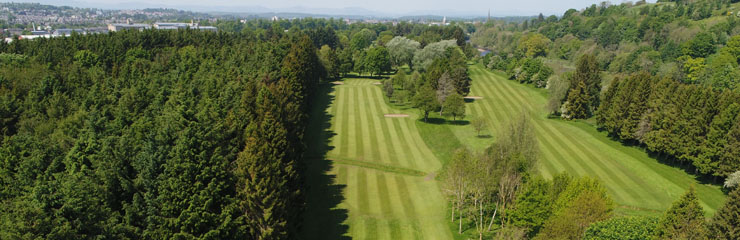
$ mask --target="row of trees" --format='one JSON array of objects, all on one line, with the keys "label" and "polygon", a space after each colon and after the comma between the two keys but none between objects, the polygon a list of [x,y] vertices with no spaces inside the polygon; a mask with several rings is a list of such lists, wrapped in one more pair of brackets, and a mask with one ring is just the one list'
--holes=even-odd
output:
[{"label": "row of trees", "polygon": [[645,145],[649,150],[665,156],[669,156],[683,164],[689,164],[695,168],[696,172],[717,177],[726,177],[740,168],[740,117],[740,96],[728,90],[718,91],[695,85],[685,85],[668,78],[654,77],[645,72],[635,74],[623,80],[614,80],[604,94],[597,116],[598,125],[621,140],[638,142]]},{"label": "row of trees", "polygon": [[303,140],[308,107],[319,82],[325,75],[312,40],[300,31],[261,36],[220,32],[146,30],[59,38],[14,41],[10,44],[0,43],[0,157],[0,239],[40,238],[45,239],[170,239],[276,239],[296,237],[304,205]]}]

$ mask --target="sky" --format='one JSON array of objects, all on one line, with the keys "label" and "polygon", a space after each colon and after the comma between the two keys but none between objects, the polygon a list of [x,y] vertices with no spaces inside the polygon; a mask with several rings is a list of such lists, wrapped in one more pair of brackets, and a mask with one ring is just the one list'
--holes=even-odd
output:
[{"label": "sky", "polygon": [[[379,13],[403,15],[408,14],[416,15],[423,14],[452,15],[485,16],[490,8],[492,16],[533,15],[540,13],[547,15],[561,14],[570,8],[581,9],[602,1],[596,0],[209,0],[205,1],[201,0],[37,0],[32,2],[40,2],[45,4],[78,6],[83,7],[115,8],[119,9],[126,8],[159,7],[176,8],[186,10],[197,10],[201,8],[206,11],[228,11],[243,12],[247,11],[258,12],[274,11],[279,12],[288,11],[314,13],[319,12],[327,12],[331,13],[330,9],[360,8],[354,10],[368,10]],[[614,0],[613,3],[617,4],[623,2],[622,0]]]}]

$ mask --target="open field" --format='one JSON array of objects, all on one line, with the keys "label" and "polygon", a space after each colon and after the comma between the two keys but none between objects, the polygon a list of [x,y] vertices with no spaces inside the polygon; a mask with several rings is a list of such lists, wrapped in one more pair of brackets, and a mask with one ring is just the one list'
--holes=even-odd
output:
[{"label": "open field", "polygon": [[[595,177],[604,182],[614,200],[619,204],[618,213],[629,215],[653,215],[661,213],[683,194],[690,185],[695,185],[703,207],[708,215],[713,214],[723,203],[724,195],[718,186],[701,184],[691,175],[677,168],[662,164],[637,147],[624,146],[608,138],[605,133],[599,132],[592,126],[583,122],[572,122],[555,119],[548,119],[544,108],[546,97],[542,90],[519,84],[487,70],[478,64],[470,68],[473,85],[470,95],[484,97],[467,104],[469,116],[465,119],[471,119],[481,115],[488,119],[492,130],[491,136],[496,136],[494,127],[525,110],[533,119],[533,124],[538,138],[541,151],[541,158],[539,170],[546,179],[559,172],[565,171],[574,175],[587,175]],[[462,143],[476,149],[481,149],[495,141],[494,137],[486,138],[477,138],[471,126],[460,126],[450,125],[452,131]]]},{"label": "open field", "polygon": [[[329,94],[332,100],[325,112],[328,122],[323,126],[330,129],[315,140],[318,145],[327,140],[325,151],[314,151],[318,158],[308,164],[325,164],[324,169],[319,169],[315,166],[309,166],[314,173],[318,172],[325,177],[314,176],[311,185],[328,184],[333,186],[324,190],[309,190],[309,208],[306,219],[306,235],[320,239],[342,236],[363,239],[448,239],[452,238],[445,221],[446,203],[432,174],[443,166],[419,135],[415,122],[419,117],[412,112],[390,108],[384,101],[380,87],[373,84],[377,80],[361,79],[346,79],[343,84],[334,84],[328,87],[334,89]],[[322,201],[335,201],[336,205],[315,209],[310,206],[322,205]],[[410,114],[410,117],[386,117],[385,114]],[[326,224],[342,224],[338,229]],[[323,127],[314,123],[311,127]],[[327,196],[314,196],[321,193]],[[322,153],[327,160],[321,158]]]}]

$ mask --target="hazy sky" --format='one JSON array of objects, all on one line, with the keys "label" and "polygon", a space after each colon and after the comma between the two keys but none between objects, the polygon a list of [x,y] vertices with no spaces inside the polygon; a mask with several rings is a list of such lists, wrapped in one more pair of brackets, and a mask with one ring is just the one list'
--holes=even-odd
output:
[{"label": "hazy sky", "polygon": [[[445,12],[471,14],[482,16],[486,15],[489,7],[493,15],[533,15],[541,12],[545,14],[561,14],[569,8],[581,9],[592,4],[597,4],[602,1],[594,0],[204,0],[93,0],[39,0],[35,2],[49,3],[53,4],[58,1],[59,4],[97,6],[101,7],[110,6],[124,6],[129,5],[136,8],[142,4],[149,6],[158,5],[162,7],[193,6],[206,6],[210,8],[219,8],[238,7],[259,6],[274,9],[287,9],[299,7],[315,9],[320,8],[352,8],[357,7],[379,12],[396,14],[417,13],[441,13]],[[623,2],[622,0],[614,0],[613,3],[617,4]]]}]

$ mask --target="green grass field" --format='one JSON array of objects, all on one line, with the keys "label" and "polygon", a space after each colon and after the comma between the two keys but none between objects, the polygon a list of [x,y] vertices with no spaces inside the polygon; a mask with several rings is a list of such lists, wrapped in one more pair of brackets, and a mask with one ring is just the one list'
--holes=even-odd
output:
[{"label": "green grass field", "polygon": [[[336,207],[347,211],[341,224],[348,226],[343,234],[347,237],[362,239],[448,239],[452,238],[445,221],[446,202],[441,194],[433,175],[442,165],[422,139],[415,123],[417,116],[412,112],[390,108],[384,101],[380,88],[372,84],[378,80],[362,79],[345,79],[343,85],[334,85],[331,94],[333,100],[326,111],[331,117],[329,148],[324,157],[331,162],[325,173],[333,178],[333,183],[342,186],[342,198]],[[326,239],[318,222],[331,222],[337,219],[317,219],[326,217],[318,213],[308,212],[306,229],[315,228],[315,232],[306,234],[319,239]],[[412,114],[408,117],[385,117],[384,114],[401,114]]]},{"label": "green grass field", "polygon": [[[545,109],[546,95],[542,89],[537,89],[511,81],[478,65],[473,65],[470,70],[473,85],[470,96],[480,96],[484,98],[467,104],[469,115],[466,119],[483,116],[489,120],[492,131],[491,135],[495,136],[495,127],[521,112],[527,112],[532,118],[541,151],[539,170],[544,177],[548,178],[557,173],[564,171],[577,176],[587,175],[598,178],[605,184],[614,200],[619,204],[618,213],[629,215],[653,215],[661,213],[683,194],[690,185],[695,185],[706,213],[711,216],[723,202],[725,197],[718,186],[701,184],[691,175],[677,168],[660,163],[638,147],[625,146],[608,138],[605,133],[599,132],[592,126],[583,122],[575,122],[556,119],[548,119]],[[463,144],[479,149],[489,145],[496,139],[477,138],[471,126],[451,126],[452,131]]]},{"label": "green grass field", "polygon": [[[544,109],[546,98],[545,90],[537,89],[510,81],[477,65],[472,65],[470,71],[473,84],[470,96],[484,97],[466,104],[468,116],[457,124],[450,124],[433,113],[429,123],[421,122],[418,111],[388,102],[374,79],[345,79],[342,85],[324,85],[324,101],[317,101],[308,134],[309,177],[308,204],[304,226],[304,235],[311,239],[448,239],[465,237],[454,234],[456,227],[449,222],[447,202],[443,197],[434,176],[455,149],[463,145],[480,151],[495,141],[496,127],[524,111],[532,117],[541,152],[539,171],[546,178],[563,171],[579,176],[588,175],[600,179],[618,205],[617,213],[623,215],[659,215],[682,195],[690,185],[694,185],[707,215],[711,215],[721,206],[725,197],[718,186],[701,184],[691,175],[677,168],[662,164],[637,147],[625,146],[611,139],[586,122],[549,119]],[[482,115],[489,120],[490,128],[480,138],[466,121]],[[409,117],[385,118],[384,114],[409,114]]]}]

